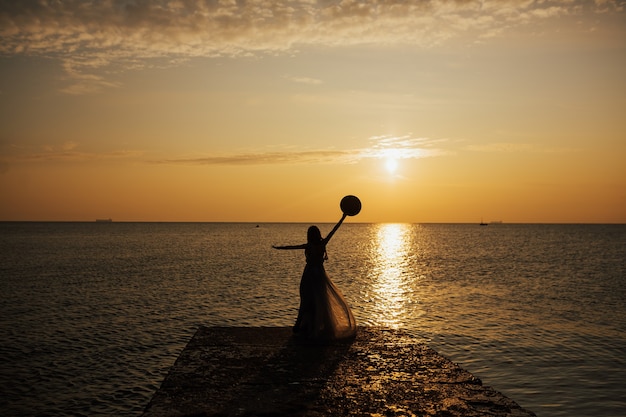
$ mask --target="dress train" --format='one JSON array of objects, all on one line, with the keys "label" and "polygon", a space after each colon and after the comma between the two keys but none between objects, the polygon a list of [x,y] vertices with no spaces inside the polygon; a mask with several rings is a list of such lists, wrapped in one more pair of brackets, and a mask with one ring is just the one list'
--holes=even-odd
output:
[{"label": "dress train", "polygon": [[321,340],[337,340],[353,338],[356,334],[356,321],[340,290],[331,280],[324,269],[323,264],[307,264],[304,270],[300,286],[300,308],[294,329],[295,333],[308,339]]}]

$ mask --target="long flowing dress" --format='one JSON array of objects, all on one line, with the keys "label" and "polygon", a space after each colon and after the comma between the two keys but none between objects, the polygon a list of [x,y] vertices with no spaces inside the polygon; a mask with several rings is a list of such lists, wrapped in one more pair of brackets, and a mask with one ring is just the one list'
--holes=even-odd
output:
[{"label": "long flowing dress", "polygon": [[331,280],[324,269],[325,245],[316,245],[308,244],[305,250],[306,262],[300,285],[300,308],[294,329],[295,333],[308,339],[317,340],[336,340],[353,338],[356,334],[356,321],[341,292]]}]

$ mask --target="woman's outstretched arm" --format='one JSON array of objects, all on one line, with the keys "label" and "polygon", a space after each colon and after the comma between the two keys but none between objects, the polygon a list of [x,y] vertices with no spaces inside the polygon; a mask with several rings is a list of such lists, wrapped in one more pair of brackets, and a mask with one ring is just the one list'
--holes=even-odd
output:
[{"label": "woman's outstretched arm", "polygon": [[304,249],[306,248],[306,244],[303,244],[299,245],[290,245],[280,246],[272,245],[272,248],[282,250],[287,250]]},{"label": "woman's outstretched arm", "polygon": [[341,225],[347,216],[348,215],[344,213],[342,217],[339,221],[334,227],[331,231],[326,237],[323,241],[324,241],[324,244],[327,244],[330,240],[334,234]]}]

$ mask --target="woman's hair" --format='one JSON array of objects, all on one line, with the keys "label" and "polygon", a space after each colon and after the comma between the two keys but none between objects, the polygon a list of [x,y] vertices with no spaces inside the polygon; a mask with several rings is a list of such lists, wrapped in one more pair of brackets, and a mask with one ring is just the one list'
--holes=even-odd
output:
[{"label": "woman's hair", "polygon": [[307,242],[310,243],[317,243],[321,241],[322,239],[321,233],[318,227],[313,225],[308,228],[307,235]]}]

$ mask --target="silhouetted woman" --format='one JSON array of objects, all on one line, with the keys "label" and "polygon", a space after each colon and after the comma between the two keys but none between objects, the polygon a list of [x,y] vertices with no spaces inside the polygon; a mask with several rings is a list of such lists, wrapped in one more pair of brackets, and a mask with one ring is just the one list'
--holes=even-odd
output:
[{"label": "silhouetted woman", "polygon": [[336,340],[354,337],[356,333],[356,323],[353,315],[339,290],[330,279],[325,271],[323,263],[327,259],[326,246],[346,217],[346,213],[326,237],[322,238],[320,230],[317,226],[310,226],[307,232],[307,243],[299,245],[273,246],[274,248],[287,250],[304,249],[305,253],[306,263],[300,284],[300,304],[298,316],[293,329],[294,333],[309,339],[322,340]]}]

